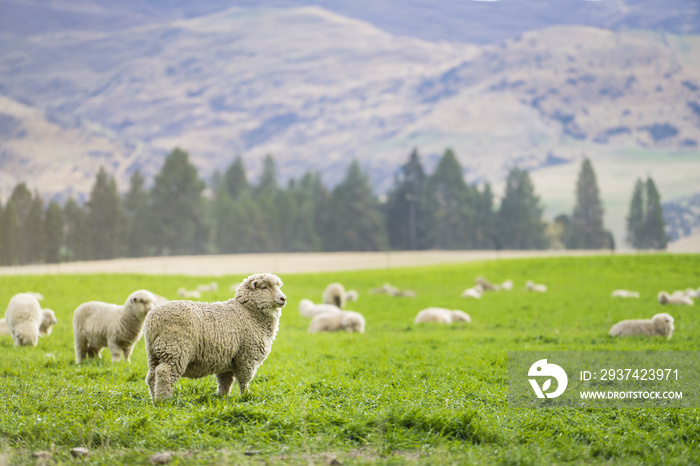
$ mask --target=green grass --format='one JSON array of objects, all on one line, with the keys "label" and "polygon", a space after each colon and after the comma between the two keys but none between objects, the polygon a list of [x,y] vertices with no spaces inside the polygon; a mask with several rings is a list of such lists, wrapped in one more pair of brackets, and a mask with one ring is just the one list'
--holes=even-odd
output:
[{"label": "green grass", "polygon": [[[82,302],[95,299],[120,303],[135,289],[144,288],[173,299],[178,286],[190,288],[213,279],[219,282],[220,292],[205,296],[209,300],[229,299],[228,286],[244,277],[205,277],[126,275],[13,276],[0,278],[0,302],[20,291],[40,291],[45,297],[42,306],[54,309],[59,320],[51,336],[42,338],[36,348],[14,348],[9,337],[0,338],[0,464],[34,464],[33,451],[51,451],[53,462],[73,462],[68,450],[79,445],[91,448],[91,464],[147,464],[152,453],[169,449],[176,453],[172,464],[326,463],[335,457],[344,464],[369,463],[493,464],[612,463],[688,464],[700,462],[700,409],[516,409],[507,404],[507,352],[518,350],[619,350],[700,351],[700,310],[696,307],[661,308],[655,298],[658,291],[700,286],[700,255],[641,255],[627,256],[506,260],[431,267],[281,276],[290,304],[284,309],[278,337],[245,396],[217,397],[214,378],[178,381],[173,399],[158,407],[152,406],[145,381],[146,357],[143,341],[138,342],[130,363],[111,364],[107,349],[101,358],[76,367],[72,347],[72,311]],[[323,288],[333,280],[360,291],[360,300],[349,307],[366,315],[366,334],[306,334],[308,321],[298,315],[297,303],[304,297],[319,302]],[[626,318],[647,318],[663,310],[676,317],[676,332],[672,339],[613,339],[606,335],[613,323]],[[431,305],[467,311],[474,321],[468,326],[413,325],[414,314]],[[462,290],[472,285],[477,274],[498,282],[510,278],[516,283],[514,291],[488,294],[480,301],[459,298]],[[385,282],[417,291],[416,299],[368,294],[368,290]],[[612,300],[609,293],[617,287],[641,291],[640,300]],[[547,294],[526,293],[523,288],[526,278],[549,285]]]}]

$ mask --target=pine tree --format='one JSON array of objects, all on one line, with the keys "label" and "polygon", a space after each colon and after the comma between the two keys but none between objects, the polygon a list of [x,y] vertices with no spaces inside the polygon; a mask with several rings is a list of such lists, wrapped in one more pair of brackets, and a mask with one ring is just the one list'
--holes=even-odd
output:
[{"label": "pine tree", "polygon": [[432,246],[433,236],[432,228],[434,223],[429,206],[429,199],[427,195],[427,177],[420,161],[420,157],[417,150],[413,149],[407,162],[401,166],[399,174],[395,178],[393,190],[388,193],[385,214],[388,237],[392,249],[408,250],[425,249]]},{"label": "pine tree", "polygon": [[496,228],[497,219],[493,204],[493,195],[490,184],[486,183],[482,192],[477,192],[477,201],[474,220],[475,230],[474,247],[477,249],[495,249],[497,242],[497,226]]},{"label": "pine tree", "polygon": [[66,229],[65,236],[65,241],[66,259],[75,261],[80,260],[86,260],[92,258],[90,247],[91,243],[91,232],[88,226],[88,215],[85,209],[81,208],[71,196],[66,202],[63,209]]},{"label": "pine tree", "polygon": [[94,259],[99,260],[115,258],[121,255],[124,236],[124,227],[125,217],[114,177],[108,174],[101,166],[96,176],[96,180],[91,191],[89,199],[86,204],[88,215],[88,221],[91,234],[91,249]]},{"label": "pine tree", "polygon": [[34,193],[24,227],[24,238],[27,249],[25,253],[27,263],[38,263],[44,261],[46,252],[46,235],[45,230],[43,202],[38,192]]},{"label": "pine tree", "polygon": [[540,198],[535,194],[533,185],[527,172],[514,167],[508,174],[506,185],[506,192],[498,212],[499,247],[503,249],[543,249],[548,246],[545,234],[546,226],[542,220],[543,209],[540,204]]},{"label": "pine tree", "polygon": [[188,153],[180,149],[176,148],[168,155],[160,172],[156,175],[154,185],[151,191],[151,210],[150,215],[153,234],[153,243],[156,253],[169,255],[202,253],[207,252],[208,228],[205,222],[204,204],[202,194],[205,188],[204,182],[198,178],[196,167],[190,163]]},{"label": "pine tree", "polygon": [[60,205],[53,200],[49,205],[46,211],[44,221],[44,228],[46,239],[45,261],[48,263],[56,263],[60,262],[61,256],[61,252],[64,242],[64,223],[63,212]]},{"label": "pine tree", "polygon": [[19,265],[19,229],[17,223],[17,215],[13,200],[10,198],[3,209],[0,224],[0,234],[1,238],[0,253],[1,251],[0,261],[6,265]]},{"label": "pine tree", "polygon": [[231,199],[236,200],[241,196],[243,192],[247,191],[249,187],[242,159],[237,157],[227,170],[224,176],[224,181],[225,187]]},{"label": "pine tree", "polygon": [[150,213],[149,194],[145,187],[145,179],[137,169],[130,178],[130,187],[124,198],[124,208],[126,219],[126,233],[125,244],[126,254],[131,257],[142,257],[148,255],[149,247],[153,241],[152,234]]},{"label": "pine tree", "polygon": [[645,223],[644,184],[641,179],[637,179],[635,185],[628,215],[626,219],[627,225],[627,233],[626,237],[627,243],[636,249],[642,249],[645,247],[644,226]]},{"label": "pine tree", "polygon": [[32,234],[29,230],[29,223],[33,223],[29,220],[32,207],[32,195],[25,183],[20,183],[14,188],[9,200],[12,202],[16,217],[14,221],[17,232],[17,259],[19,264],[25,264],[29,263],[32,257],[31,247],[33,242],[32,239]]},{"label": "pine tree", "polygon": [[663,218],[663,213],[661,205],[660,195],[651,177],[648,177],[646,183],[646,207],[644,227],[646,242],[646,248],[653,249],[663,249],[667,248],[668,238],[665,231],[665,222]]},{"label": "pine tree", "polygon": [[586,158],[583,162],[576,185],[576,205],[573,212],[572,218],[570,242],[569,246],[573,249],[598,249],[610,247],[607,233],[603,226],[603,211],[595,174],[590,160]]},{"label": "pine tree", "polygon": [[360,170],[358,162],[354,160],[349,166],[345,179],[332,191],[328,209],[329,216],[327,228],[323,239],[325,251],[372,251],[385,250],[387,245],[386,234],[379,204],[373,195],[368,176]]},{"label": "pine tree", "polygon": [[435,216],[435,246],[440,249],[472,249],[475,245],[471,242],[474,217],[473,200],[470,195],[469,189],[463,179],[462,168],[452,150],[447,148],[429,181],[429,191],[432,198],[430,204]]}]

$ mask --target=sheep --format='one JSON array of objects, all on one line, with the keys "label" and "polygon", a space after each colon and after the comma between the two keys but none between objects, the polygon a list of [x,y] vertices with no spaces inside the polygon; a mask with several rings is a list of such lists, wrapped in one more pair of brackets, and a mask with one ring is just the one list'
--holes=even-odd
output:
[{"label": "sheep", "polygon": [[[54,311],[50,309],[42,309],[42,320],[39,328],[40,336],[46,335],[50,335],[52,330],[52,326],[57,323]],[[10,335],[11,333],[4,317],[0,321],[0,335]]]},{"label": "sheep", "polygon": [[422,310],[417,314],[413,324],[424,323],[429,323],[433,322],[438,323],[449,324],[457,322],[462,322],[471,323],[471,317],[466,313],[460,310],[450,310],[445,308],[435,307],[431,307]]},{"label": "sheep", "polygon": [[40,335],[40,328],[43,318],[43,316],[39,302],[32,294],[26,293],[15,294],[10,300],[5,315],[5,322],[9,331],[13,338],[15,346],[36,346]]},{"label": "sheep", "polygon": [[302,299],[299,304],[299,311],[301,316],[307,318],[312,318],[319,314],[326,312],[338,313],[342,310],[336,306],[332,304],[314,304],[311,300],[307,299]]},{"label": "sheep", "polygon": [[235,297],[225,302],[208,303],[189,301],[172,301],[157,307],[146,317],[144,329],[148,363],[148,372],[146,378],[151,398],[155,401],[170,398],[173,393],[173,386],[180,377],[198,378],[214,374],[218,382],[217,395],[228,396],[235,378],[243,396],[258,368],[268,356],[279,327],[281,308],[287,304],[287,298],[280,288],[284,285],[278,276],[267,273],[259,273],[247,277],[238,287]]},{"label": "sheep", "polygon": [[673,297],[679,297],[684,298],[682,297],[693,298],[698,298],[698,296],[695,289],[690,288],[688,288],[684,290],[677,290],[673,292],[670,296]]},{"label": "sheep", "polygon": [[639,292],[622,289],[616,289],[611,293],[611,297],[630,298],[639,298],[640,295]]},{"label": "sheep", "polygon": [[342,284],[338,283],[332,283],[327,286],[322,295],[322,302],[326,304],[333,304],[340,308],[344,308],[347,300],[346,291]]},{"label": "sheep", "polygon": [[483,277],[477,277],[475,280],[476,285],[481,286],[484,292],[485,291],[497,291],[501,290],[499,285],[495,285],[491,283]]},{"label": "sheep", "polygon": [[483,287],[482,286],[477,284],[474,287],[466,289],[462,292],[461,297],[465,298],[469,297],[471,298],[480,299],[482,295],[483,291]]},{"label": "sheep", "polygon": [[662,304],[685,305],[694,305],[694,301],[690,298],[685,296],[674,295],[670,295],[664,291],[660,291],[657,296],[658,301]]},{"label": "sheep", "polygon": [[369,293],[374,294],[394,294],[399,292],[399,290],[395,287],[387,283],[386,283],[381,286],[382,287],[370,289]]},{"label": "sheep", "polygon": [[130,356],[136,343],[142,335],[142,329],[146,316],[153,307],[157,298],[148,290],[139,290],[132,293],[123,305],[119,305],[96,301],[86,302],[76,308],[73,318],[73,326],[76,363],[80,364],[87,357],[98,357],[103,348],[107,347],[112,355],[112,362],[120,362],[122,352],[126,361],[130,363]]},{"label": "sheep", "polygon": [[663,336],[670,339],[674,331],[674,320],[672,316],[666,313],[655,314],[650,320],[627,320],[616,323],[610,330],[609,335],[615,337],[639,335],[652,336]]},{"label": "sheep", "polygon": [[402,290],[395,289],[390,292],[391,295],[397,297],[409,297],[414,298],[416,297],[416,293],[414,291],[410,290],[406,290],[400,291]]},{"label": "sheep", "polygon": [[359,297],[359,293],[355,290],[348,290],[346,293],[346,300],[349,301],[357,301]]},{"label": "sheep", "polygon": [[177,293],[178,296],[188,298],[201,298],[201,294],[200,291],[196,290],[185,290],[187,289],[180,287],[182,288],[178,288]]},{"label": "sheep", "polygon": [[313,333],[339,331],[354,332],[364,333],[365,329],[365,319],[361,314],[353,311],[342,311],[338,312],[327,312],[316,315],[311,321],[308,330],[309,333]]},{"label": "sheep", "polygon": [[545,292],[548,290],[547,289],[546,285],[540,284],[536,284],[530,280],[529,279],[526,283],[526,290],[530,291],[539,292]]},{"label": "sheep", "polygon": [[210,282],[212,283],[198,285],[196,289],[200,292],[214,292],[218,291],[218,283],[215,281]]},{"label": "sheep", "polygon": [[510,291],[511,290],[513,289],[513,280],[509,279],[500,284],[501,288],[501,289]]}]

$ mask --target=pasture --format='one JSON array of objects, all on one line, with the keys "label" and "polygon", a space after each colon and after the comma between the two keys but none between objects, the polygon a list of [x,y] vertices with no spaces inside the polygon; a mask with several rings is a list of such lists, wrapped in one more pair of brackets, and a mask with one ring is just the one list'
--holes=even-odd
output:
[{"label": "pasture", "polygon": [[[167,450],[175,453],[171,464],[406,464],[550,464],[554,463],[687,464],[700,462],[700,409],[517,409],[508,407],[508,351],[528,350],[577,351],[700,351],[700,307],[662,307],[656,300],[657,291],[700,287],[700,255],[646,255],[509,259],[425,267],[313,274],[280,274],[289,302],[282,315],[279,333],[270,354],[243,396],[217,397],[215,378],[183,379],[176,384],[173,398],[154,408],[145,383],[146,355],[143,339],[138,342],[130,363],[111,363],[107,349],[100,359],[75,366],[71,320],[75,307],[92,299],[122,304],[131,292],[142,287],[174,300],[179,287],[194,289],[197,284],[218,280],[219,292],[203,294],[202,300],[225,300],[233,296],[228,287],[244,276],[206,277],[136,274],[13,276],[0,278],[0,300],[4,306],[16,292],[37,291],[45,296],[41,306],[53,309],[59,320],[51,335],[40,340],[36,348],[14,348],[10,336],[0,338],[0,464],[35,464],[34,451],[51,452],[49,463],[71,463],[70,448],[82,446],[90,449],[91,457],[79,461],[92,464],[148,464],[151,454]],[[366,334],[307,334],[308,320],[299,316],[297,303],[305,297],[319,303],[324,287],[334,280],[360,292],[360,299],[347,307],[366,316]],[[649,317],[662,311],[674,315],[676,331],[672,339],[639,337],[615,340],[606,334],[615,321]],[[463,310],[472,316],[472,325],[413,325],[416,312],[431,305]],[[495,282],[513,279],[514,290],[485,294],[481,301],[459,297],[479,274]],[[386,282],[418,293],[415,299],[367,293]],[[610,292],[616,288],[639,290],[641,299],[611,299]],[[548,285],[548,293],[530,293],[523,288],[527,278]]]}]

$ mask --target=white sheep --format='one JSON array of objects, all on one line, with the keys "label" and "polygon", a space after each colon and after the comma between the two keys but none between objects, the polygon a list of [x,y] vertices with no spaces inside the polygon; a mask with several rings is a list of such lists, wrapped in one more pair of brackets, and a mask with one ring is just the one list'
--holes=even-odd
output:
[{"label": "white sheep", "polygon": [[474,286],[474,287],[466,289],[462,292],[461,297],[466,298],[471,298],[480,299],[482,296],[483,291],[483,287],[478,284]]},{"label": "white sheep", "polygon": [[673,292],[670,296],[673,297],[679,297],[698,298],[697,294],[695,289],[690,288],[688,288],[684,290],[677,290]]},{"label": "white sheep", "polygon": [[402,297],[409,297],[414,298],[416,297],[416,293],[412,290],[401,290],[395,289],[390,292],[391,296]]},{"label": "white sheep", "polygon": [[636,291],[627,290],[623,289],[616,289],[611,293],[611,297],[628,298],[638,298],[640,297],[640,293]]},{"label": "white sheep", "polygon": [[1,319],[0,320],[0,335],[10,335],[11,333],[4,317]]},{"label": "white sheep", "polygon": [[15,346],[36,346],[40,335],[40,328],[43,318],[43,314],[39,302],[32,294],[26,293],[20,293],[12,297],[9,302],[5,315],[5,321],[9,331],[13,338]]},{"label": "white sheep", "polygon": [[[57,322],[54,311],[50,309],[42,309],[42,321],[39,328],[40,332],[40,336],[46,335],[50,335],[52,328]],[[0,335],[10,335],[11,333],[4,317],[0,321]]]},{"label": "white sheep", "polygon": [[420,311],[416,316],[414,322],[415,324],[422,323],[438,323],[449,324],[457,322],[462,322],[471,323],[471,319],[468,314],[460,310],[453,310],[437,307],[431,307]]},{"label": "white sheep", "polygon": [[309,333],[329,332],[338,331],[355,332],[364,333],[366,324],[363,316],[359,313],[352,311],[342,311],[338,312],[327,312],[316,315],[311,321],[308,330]]},{"label": "white sheep", "polygon": [[650,320],[627,320],[616,323],[610,330],[609,335],[615,337],[640,335],[649,336],[663,336],[670,339],[674,331],[674,320],[672,316],[666,313],[655,314]]},{"label": "white sheep", "polygon": [[332,304],[314,304],[311,300],[307,299],[302,299],[299,304],[299,311],[301,316],[307,318],[312,318],[319,314],[327,312],[333,312],[338,313],[342,310],[336,306]]},{"label": "white sheep", "polygon": [[358,300],[359,296],[359,295],[358,291],[354,290],[347,290],[346,295],[346,300],[348,301],[352,301],[354,302]]},{"label": "white sheep", "polygon": [[685,305],[694,305],[694,301],[689,297],[676,295],[672,296],[668,294],[668,293],[664,291],[660,291],[657,296],[658,301],[662,304]]},{"label": "white sheep", "polygon": [[210,282],[212,283],[198,285],[196,289],[200,292],[214,292],[218,291],[218,283],[215,281]]},{"label": "white sheep", "polygon": [[200,291],[196,290],[187,290],[184,288],[180,287],[177,291],[177,295],[181,297],[188,298],[197,298],[195,299],[201,298],[201,295]]},{"label": "white sheep", "polygon": [[483,277],[477,277],[475,280],[475,284],[481,287],[483,291],[499,291],[500,289],[500,285],[495,285],[491,283],[486,279]]},{"label": "white sheep", "polygon": [[513,289],[513,280],[509,279],[500,284],[501,288],[501,289],[510,291],[511,290]]},{"label": "white sheep", "polygon": [[386,283],[381,286],[382,287],[370,289],[369,293],[374,294],[390,294],[394,295],[399,292],[398,288],[397,288],[393,286],[388,283]]},{"label": "white sheep", "polygon": [[529,280],[526,283],[526,290],[530,291],[539,292],[545,292],[548,290],[547,289],[546,285],[540,284],[535,284],[533,281]]},{"label": "white sheep", "polygon": [[103,348],[107,347],[111,354],[113,363],[120,361],[122,352],[127,362],[130,361],[130,356],[136,343],[141,336],[144,320],[149,311],[153,308],[156,298],[149,290],[139,290],[132,293],[123,305],[94,301],[83,303],[75,310],[73,318],[73,326],[76,363],[80,363],[87,357],[98,357]]},{"label": "white sheep", "polygon": [[340,308],[344,308],[347,300],[346,292],[344,287],[342,284],[335,282],[337,283],[332,283],[327,286],[322,295],[322,302],[326,304],[331,304],[335,305]]},{"label": "white sheep", "polygon": [[269,353],[278,330],[281,310],[288,300],[280,288],[283,284],[279,277],[267,272],[248,276],[238,287],[235,297],[225,302],[208,303],[189,301],[172,301],[157,307],[146,317],[144,332],[148,361],[148,372],[146,380],[153,401],[172,397],[173,385],[180,377],[198,378],[214,374],[218,381],[217,395],[228,395],[235,377],[242,395]]}]

